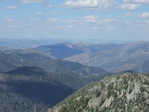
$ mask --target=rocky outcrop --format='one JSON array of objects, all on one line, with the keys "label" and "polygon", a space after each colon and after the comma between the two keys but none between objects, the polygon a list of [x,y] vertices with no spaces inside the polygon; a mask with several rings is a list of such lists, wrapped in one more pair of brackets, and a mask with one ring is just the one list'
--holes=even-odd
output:
[{"label": "rocky outcrop", "polygon": [[115,111],[122,112],[148,112],[149,110],[149,78],[148,74],[140,74],[128,73],[124,73],[122,74],[116,75],[104,78],[102,81],[93,83],[88,85],[72,95],[59,104],[53,108],[48,111],[50,112],[117,112]]}]

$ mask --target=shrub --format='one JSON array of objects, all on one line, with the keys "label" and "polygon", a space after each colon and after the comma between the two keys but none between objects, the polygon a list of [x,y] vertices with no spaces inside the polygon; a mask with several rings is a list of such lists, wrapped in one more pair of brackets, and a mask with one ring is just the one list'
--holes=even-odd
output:
[{"label": "shrub", "polygon": [[97,88],[95,91],[95,96],[98,97],[99,97],[101,93],[100,92]]}]

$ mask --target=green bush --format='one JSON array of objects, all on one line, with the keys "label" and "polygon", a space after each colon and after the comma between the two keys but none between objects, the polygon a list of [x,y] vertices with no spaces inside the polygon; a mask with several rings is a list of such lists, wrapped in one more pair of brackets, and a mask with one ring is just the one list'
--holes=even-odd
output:
[{"label": "green bush", "polygon": [[97,88],[95,91],[95,96],[98,97],[99,97],[101,93],[100,92]]}]

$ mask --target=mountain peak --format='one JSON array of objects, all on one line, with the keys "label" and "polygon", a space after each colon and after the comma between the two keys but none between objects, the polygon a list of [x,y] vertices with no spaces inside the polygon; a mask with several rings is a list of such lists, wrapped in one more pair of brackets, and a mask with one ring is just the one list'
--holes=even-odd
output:
[{"label": "mountain peak", "polygon": [[119,112],[128,111],[132,112],[136,111],[141,112],[145,112],[149,111],[148,104],[149,106],[149,78],[147,75],[143,74],[124,73],[120,75],[116,75],[104,78],[102,81],[93,83],[88,85],[72,95],[58,105],[52,109],[48,111],[51,112],[98,112],[113,112],[117,111]]},{"label": "mountain peak", "polygon": [[89,46],[94,44],[82,42],[74,42],[73,45],[76,45],[80,47],[85,46]]}]

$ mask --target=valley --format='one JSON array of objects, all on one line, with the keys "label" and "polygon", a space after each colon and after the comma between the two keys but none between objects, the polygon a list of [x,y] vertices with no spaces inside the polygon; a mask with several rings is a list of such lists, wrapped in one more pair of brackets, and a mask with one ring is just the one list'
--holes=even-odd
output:
[{"label": "valley", "polygon": [[45,53],[40,52],[33,49],[29,49],[21,50],[23,49],[17,50],[5,51],[5,50],[0,52],[0,59],[1,57],[0,64],[0,90],[1,106],[0,111],[4,112],[6,111],[19,112],[17,111],[22,112],[26,111],[31,112],[35,111],[38,112],[44,112],[64,99],[71,94],[87,84],[92,82],[95,81],[100,80],[104,77],[110,75],[110,73],[102,69],[97,67],[93,67],[85,66],[75,62],[71,62],[54,58],[54,57]]},{"label": "valley", "polygon": [[0,112],[149,112],[149,0],[0,0]]},{"label": "valley", "polygon": [[[117,91],[117,94],[116,94],[114,89],[126,88],[124,83],[130,84],[129,78],[133,77],[132,81],[133,80],[137,80],[136,77],[146,77],[146,79],[142,79],[140,80],[144,82],[136,82],[142,85],[141,83],[147,83],[148,85],[147,75],[142,75],[142,73],[149,73],[149,57],[148,59],[149,51],[149,42],[141,41],[136,43],[120,44],[108,43],[98,44],[82,43],[78,42],[74,43],[61,43],[50,45],[46,45],[40,46],[33,48],[21,49],[23,48],[11,48],[1,47],[0,56],[0,100],[1,106],[0,111],[4,112],[7,111],[22,112],[26,111],[31,112],[35,111],[38,112],[44,112],[51,108],[49,112],[55,112],[84,111],[90,112],[90,110],[97,111],[97,110],[104,111],[104,109],[110,110],[115,108],[115,103],[112,108],[106,107],[105,109],[103,105],[111,105],[103,102],[107,102],[117,100],[121,101],[123,99],[114,99],[111,95],[120,95]],[[83,94],[80,98],[88,98],[86,99],[79,99],[83,102],[87,100],[86,104],[81,105],[81,103],[79,108],[76,103],[71,100],[73,96],[77,96]],[[109,93],[107,85],[110,85],[112,80],[116,82],[113,89]],[[98,106],[97,104],[93,103],[95,99],[94,94],[99,100],[94,102],[101,103],[99,108],[91,108],[91,104],[94,107],[94,105]],[[95,86],[93,92],[87,87],[91,85]],[[77,110],[72,110],[70,109],[72,105],[76,105]],[[116,84],[121,83],[122,87],[117,88]],[[126,76],[125,82],[119,82],[124,80],[123,76]],[[101,88],[101,82],[103,82],[103,91]],[[106,97],[100,96],[100,94],[106,94]],[[142,105],[146,108],[146,104],[148,101]],[[115,77],[121,78],[117,81]],[[131,88],[131,85],[127,85],[128,88]],[[124,91],[122,90],[118,90],[121,91],[121,95]],[[131,90],[127,89],[126,93]],[[68,109],[69,110],[65,110],[67,105]],[[99,85],[100,88],[95,87]],[[68,101],[70,105],[66,104]],[[116,74],[122,74],[120,75],[114,75]],[[141,95],[143,94],[141,93],[137,93]],[[134,81],[135,86],[136,81]],[[142,93],[145,94],[149,94],[147,93]],[[108,79],[108,81],[104,80]]]}]

